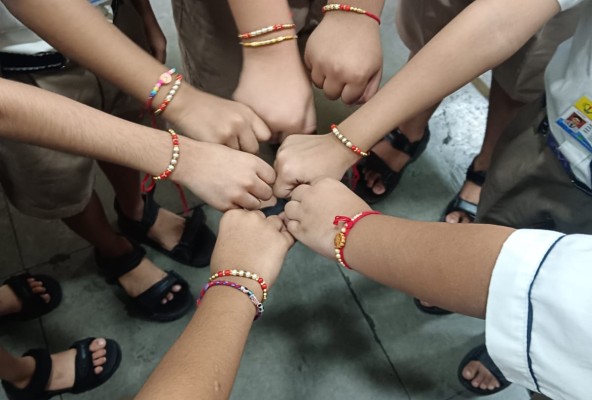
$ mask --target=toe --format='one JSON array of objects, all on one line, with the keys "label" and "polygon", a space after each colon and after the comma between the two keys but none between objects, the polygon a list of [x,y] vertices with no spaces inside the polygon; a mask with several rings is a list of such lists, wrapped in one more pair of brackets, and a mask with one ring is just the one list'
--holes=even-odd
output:
[{"label": "toe", "polygon": [[98,375],[102,373],[103,371],[103,367],[99,366],[97,367],[95,367],[94,370],[95,374]]},{"label": "toe", "polygon": [[458,212],[452,212],[448,214],[447,214],[445,218],[445,221],[448,223],[459,223],[461,218],[460,213]]},{"label": "toe", "polygon": [[367,171],[366,176],[366,184],[368,188],[369,188],[373,187],[378,177],[378,174],[373,171]]},{"label": "toe", "polygon": [[386,189],[382,181],[383,180],[377,179],[374,185],[373,186],[373,192],[377,195],[381,195],[385,193]]},{"label": "toe", "polygon": [[98,338],[93,341],[89,347],[92,353],[93,352],[94,353],[95,352],[105,348],[106,346],[106,340],[103,338]]},{"label": "toe", "polygon": [[46,289],[44,287],[40,286],[41,287],[35,287],[31,289],[32,292],[36,294],[41,294],[46,293]]},{"label": "toe", "polygon": [[466,380],[472,380],[477,374],[478,368],[479,366],[477,362],[473,361],[470,361],[465,367],[462,372],[463,376]]},{"label": "toe", "polygon": [[94,360],[93,361],[93,366],[97,367],[101,366],[105,364],[107,360],[106,361],[106,357],[100,357],[102,358],[98,358]]},{"label": "toe", "polygon": [[43,283],[39,281],[33,280],[34,281],[29,281],[29,285],[32,289],[36,288],[43,287]]},{"label": "toe", "polygon": [[40,296],[42,300],[46,303],[49,303],[51,300],[51,298],[49,294],[43,294]]},{"label": "toe", "polygon": [[[176,285],[172,286],[171,290],[173,293],[177,293],[181,291],[182,287],[181,285]],[[171,299],[173,298],[169,299],[169,300],[173,300]]]},{"label": "toe", "polygon": [[174,298],[174,297],[173,293],[170,293],[170,291],[167,295],[167,297],[166,297],[168,301],[172,301]]},{"label": "toe", "polygon": [[93,360],[103,357],[105,357],[107,352],[106,349],[101,349],[94,352],[93,353]]}]

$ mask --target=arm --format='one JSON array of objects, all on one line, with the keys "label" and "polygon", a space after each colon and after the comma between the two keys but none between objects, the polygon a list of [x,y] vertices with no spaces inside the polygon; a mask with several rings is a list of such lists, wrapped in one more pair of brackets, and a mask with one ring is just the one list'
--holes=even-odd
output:
[{"label": "arm", "polygon": [[132,0],[132,4],[142,19],[146,36],[147,38],[151,53],[159,62],[164,64],[166,61],[167,40],[159,24],[149,0]]},{"label": "arm", "polygon": [[[243,293],[226,287],[216,287],[209,290],[191,321],[181,336],[164,357],[137,396],[138,400],[170,398],[175,399],[225,399],[229,397],[240,360],[255,314],[254,306]],[[225,214],[221,221],[217,244],[213,256],[211,270],[212,274],[228,268],[240,268],[259,274],[271,287],[277,277],[286,254],[293,241],[278,217],[264,218],[262,214],[242,211],[232,211]],[[235,282],[250,288],[260,301],[262,292],[258,284],[247,278],[227,277],[223,279]]]},{"label": "arm", "polygon": [[[450,224],[412,221],[388,216],[374,215],[363,218],[354,226],[347,239],[344,254],[346,260],[353,269],[379,282],[446,309],[472,316],[484,318],[491,274],[502,245],[514,230],[509,228],[482,224]],[[362,211],[369,211],[370,207],[338,181],[326,178],[309,185],[300,185],[293,193],[292,200],[285,208],[288,230],[299,241],[328,258],[334,259],[334,238],[338,230],[333,224],[334,217],[340,215],[352,217]]]},{"label": "arm", "polygon": [[[515,52],[552,17],[559,12],[559,5],[556,0],[476,0],[437,35],[397,74],[367,103],[339,125],[341,132],[360,148],[369,149],[396,126],[432,105],[485,71],[501,63]],[[300,182],[309,182],[322,175],[340,179],[348,168],[358,161],[358,157],[342,145],[330,134],[316,137],[293,137],[284,143],[276,160],[278,179],[275,186],[276,195],[284,197]]]},{"label": "arm", "polygon": [[[172,151],[172,143],[168,134],[114,117],[66,98],[31,86],[0,79],[0,136],[54,149],[82,155],[122,165],[155,175],[159,175],[170,162]],[[188,138],[181,138],[179,165],[170,178],[185,186],[213,207],[223,210],[236,207],[259,208],[259,199],[266,200],[271,197],[271,185],[275,178],[274,170],[257,156],[236,151],[220,145],[197,142]]]},{"label": "arm", "polygon": [[[96,10],[85,0],[74,0],[66,2],[58,0],[49,0],[40,2],[33,0],[3,0],[8,9],[21,21],[61,52],[144,103],[151,89],[161,74],[169,69],[136,45],[115,27],[106,21],[103,15]],[[187,135],[197,140],[223,144],[254,153],[258,151],[258,141],[267,140],[270,135],[266,126],[249,108],[237,103],[217,98],[197,90],[184,82],[163,116]],[[163,100],[168,91],[165,87],[154,100],[155,107]],[[116,64],[113,60],[126,60]]]},{"label": "arm", "polygon": [[[281,141],[288,135],[296,133],[310,134],[316,130],[316,119],[311,85],[305,72],[300,56],[296,40],[290,40],[278,44],[254,48],[243,48],[243,64],[238,86],[233,96],[237,100],[253,108],[258,115],[267,123],[274,135],[274,141]],[[229,0],[229,4],[240,33],[250,32],[270,25],[291,23],[292,19],[290,9],[286,0]],[[296,35],[296,29],[289,29],[246,40],[250,42],[270,39],[279,36]]]},{"label": "arm", "polygon": [[[320,24],[313,32],[308,40],[304,56],[304,60],[315,86],[322,90],[329,99],[334,100],[341,97],[345,104],[363,103],[367,101],[377,92],[382,74],[382,63],[383,63],[379,24],[374,20],[366,16],[349,12],[333,11],[325,14]],[[360,8],[379,16],[383,10],[384,0],[353,0],[344,2],[348,5]],[[332,0],[328,4],[341,4],[336,0]]]}]

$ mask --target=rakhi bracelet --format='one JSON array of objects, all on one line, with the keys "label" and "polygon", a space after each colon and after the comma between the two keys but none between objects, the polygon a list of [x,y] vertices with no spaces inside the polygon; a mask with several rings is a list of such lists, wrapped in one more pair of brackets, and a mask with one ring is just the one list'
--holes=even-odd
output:
[{"label": "rakhi bracelet", "polygon": [[288,24],[277,24],[269,26],[256,30],[246,33],[239,34],[238,37],[240,39],[248,39],[264,35],[270,33],[284,30],[293,29],[297,26],[293,23]]},{"label": "rakhi bracelet", "polygon": [[251,48],[272,45],[277,44],[282,42],[290,40],[294,40],[298,38],[298,35],[290,35],[288,36],[281,36],[271,39],[262,41],[250,42],[240,42],[240,45],[244,47],[249,47]]},{"label": "rakhi bracelet", "polygon": [[237,284],[233,282],[225,281],[221,281],[215,280],[205,285],[200,294],[197,303],[198,307],[206,293],[211,287],[218,286],[223,286],[232,288],[237,290],[247,295],[255,307],[256,309],[256,314],[254,320],[259,319],[264,311],[264,307],[251,290],[244,286]]},{"label": "rakhi bracelet", "polygon": [[150,92],[148,98],[146,105],[146,109],[150,111],[152,110],[152,104],[155,97],[158,93],[163,85],[167,85],[172,82],[173,78],[172,75],[176,73],[176,68],[172,68],[162,74],[161,74],[158,80]]},{"label": "rakhi bracelet", "polygon": [[216,279],[229,276],[242,277],[250,279],[256,281],[260,286],[262,290],[262,299],[261,303],[266,302],[268,295],[268,286],[265,280],[254,273],[248,271],[242,270],[233,269],[231,270],[226,270],[220,271],[214,274],[209,278],[209,283]]},{"label": "rakhi bracelet", "polygon": [[153,114],[157,116],[164,112],[174,97],[181,85],[183,78],[182,74],[177,74],[175,81],[172,87],[163,101],[159,107],[155,110]]},{"label": "rakhi bracelet", "polygon": [[168,131],[171,137],[173,148],[172,157],[166,169],[158,176],[154,176],[151,178],[155,181],[168,179],[174,170],[178,162],[180,155],[179,141],[177,133],[173,129],[169,129]]},{"label": "rakhi bracelet", "polygon": [[378,22],[379,26],[381,23],[381,19],[376,15],[365,10],[360,8],[347,5],[339,4],[328,4],[322,8],[322,12],[325,13],[331,11],[339,11],[352,12],[368,16]]},{"label": "rakhi bracelet", "polygon": [[335,256],[338,262],[344,267],[348,269],[352,269],[345,260],[344,253],[344,249],[346,245],[348,235],[355,225],[358,222],[365,217],[371,215],[378,215],[382,213],[375,211],[367,211],[358,214],[351,218],[343,216],[336,216],[334,220],[334,225],[337,226],[342,222],[344,223],[343,227],[340,230],[335,236],[334,240],[335,252]]},{"label": "rakhi bracelet", "polygon": [[349,139],[342,134],[341,133],[338,128],[337,125],[333,124],[332,123],[331,128],[332,132],[337,139],[342,142],[345,146],[356,154],[362,156],[362,157],[366,157],[368,156],[370,152],[366,152],[362,151],[359,147],[355,146]]}]

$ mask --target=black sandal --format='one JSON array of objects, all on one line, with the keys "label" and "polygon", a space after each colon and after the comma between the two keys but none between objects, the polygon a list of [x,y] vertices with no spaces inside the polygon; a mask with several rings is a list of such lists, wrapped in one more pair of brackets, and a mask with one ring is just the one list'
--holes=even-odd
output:
[{"label": "black sandal", "polygon": [[[60,304],[62,297],[62,292],[60,284],[53,278],[49,276],[41,274],[32,275],[28,273],[23,273],[4,280],[4,284],[9,286],[22,303],[22,308],[19,312],[0,317],[0,324],[8,322],[16,322],[32,320],[40,317],[54,310]],[[32,278],[38,281],[42,282],[47,294],[50,296],[50,302],[46,303],[39,294],[33,293],[27,279]]]},{"label": "black sandal", "polygon": [[442,308],[435,306],[424,306],[418,298],[414,298],[414,303],[417,308],[421,311],[428,314],[433,315],[437,315],[439,316],[452,314],[452,312]]},{"label": "black sandal", "polygon": [[[126,294],[127,301],[133,310],[148,319],[161,322],[167,322],[176,320],[182,317],[189,312],[193,305],[193,298],[189,288],[189,283],[174,271],[167,271],[167,276],[152,286],[136,297],[133,298]],[[137,267],[146,255],[145,250],[138,244],[131,242],[133,247],[131,252],[115,258],[107,258],[101,257],[96,251],[95,254],[97,264],[107,279],[107,283],[118,284],[118,278]],[[174,293],[174,299],[164,304],[161,303],[162,299],[169,293],[174,285],[181,285],[181,291]]]},{"label": "black sandal", "polygon": [[[394,171],[379,157],[374,153],[370,153],[370,155],[358,163],[359,179],[357,183],[350,188],[360,197],[369,204],[373,204],[387,197],[396,188],[405,169],[411,164],[418,159],[425,150],[429,141],[430,135],[429,128],[426,127],[422,139],[411,144],[408,139],[398,128],[388,134],[385,138],[393,148],[403,152],[411,157],[404,167],[399,171]],[[385,192],[380,195],[375,194],[371,188],[367,186],[364,172],[365,168],[379,173],[382,181],[385,187]]]},{"label": "black sandal", "polygon": [[[470,217],[471,221],[474,221],[476,217],[478,205],[463,199],[460,196],[461,191],[459,191],[446,207],[440,219],[441,222],[445,222],[446,215],[456,211],[464,212]],[[474,164],[475,160],[473,160],[466,173],[466,177],[465,181],[471,182],[481,187],[484,183],[486,178],[486,171],[475,171]]]},{"label": "black sandal", "polygon": [[95,338],[88,338],[75,342],[70,348],[76,349],[75,370],[75,380],[72,388],[55,391],[49,391],[45,390],[51,376],[52,362],[49,351],[45,349],[35,349],[27,352],[22,356],[29,356],[34,358],[36,363],[35,370],[28,386],[22,389],[18,389],[8,382],[2,381],[2,385],[7,395],[9,400],[46,400],[52,397],[66,393],[79,394],[96,388],[111,378],[118,368],[121,361],[121,350],[117,342],[106,338],[106,362],[103,366],[103,371],[99,374],[95,374],[92,355],[89,346]]},{"label": "black sandal", "polygon": [[[483,396],[494,394],[505,389],[512,384],[505,377],[488,354],[486,346],[484,344],[474,348],[464,357],[459,366],[457,374],[460,382],[465,388],[473,393]],[[462,373],[464,369],[471,361],[479,361],[484,367],[488,369],[493,376],[497,379],[500,384],[498,388],[491,390],[478,388],[472,386],[471,382],[465,379]]]},{"label": "black sandal", "polygon": [[186,218],[184,231],[178,244],[170,251],[165,249],[159,244],[148,237],[148,232],[155,222],[157,218],[160,206],[154,199],[154,190],[144,196],[144,212],[141,221],[136,221],[125,216],[122,212],[116,200],[115,201],[115,207],[118,217],[118,226],[123,234],[137,242],[145,244],[164,254],[175,261],[185,265],[196,267],[204,267],[209,266],[216,240],[216,236],[205,224],[206,218],[205,214],[201,207],[195,208],[190,218]]}]

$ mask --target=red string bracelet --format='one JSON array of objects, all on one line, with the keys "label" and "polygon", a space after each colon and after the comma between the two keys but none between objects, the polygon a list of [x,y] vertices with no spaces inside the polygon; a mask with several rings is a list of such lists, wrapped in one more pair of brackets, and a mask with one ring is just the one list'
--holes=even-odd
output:
[{"label": "red string bracelet", "polygon": [[237,284],[233,282],[225,281],[220,281],[216,280],[206,284],[200,293],[199,300],[198,298],[197,305],[199,306],[205,295],[207,291],[211,288],[215,286],[224,286],[232,288],[237,290],[247,295],[255,307],[256,309],[256,314],[254,320],[259,319],[264,311],[264,307],[251,290],[244,286]]},{"label": "red string bracelet", "polygon": [[363,157],[367,157],[370,153],[370,151],[364,151],[360,148],[355,145],[346,137],[340,132],[336,124],[332,124],[331,127],[332,132],[335,137],[340,141],[349,149],[356,154],[361,156]]},{"label": "red string bracelet", "polygon": [[262,290],[262,299],[261,303],[266,302],[268,295],[268,286],[265,280],[257,275],[256,273],[252,273],[248,271],[242,270],[233,269],[231,270],[227,270],[219,271],[214,274],[209,278],[209,283],[219,278],[230,276],[235,276],[247,278],[256,281],[260,286]]},{"label": "red string bracelet", "polygon": [[343,216],[336,216],[334,220],[334,225],[337,226],[342,222],[345,224],[343,226],[340,230],[336,235],[334,241],[335,251],[335,255],[338,262],[344,267],[351,270],[352,269],[345,260],[344,253],[344,248],[345,248],[348,235],[358,221],[359,222],[362,218],[371,215],[378,215],[382,213],[375,211],[367,211],[358,214],[351,218]]},{"label": "red string bracelet", "polygon": [[154,116],[157,116],[164,112],[174,97],[181,85],[183,78],[182,74],[177,74],[174,84],[161,104],[153,113]]},{"label": "red string bracelet", "polygon": [[339,4],[328,4],[322,8],[322,12],[325,13],[331,11],[339,11],[352,12],[368,16],[378,22],[379,26],[381,23],[381,19],[376,15],[365,10],[360,8],[347,5]]},{"label": "red string bracelet", "polygon": [[297,26],[293,23],[288,24],[277,24],[269,26],[256,30],[246,33],[239,34],[238,37],[240,39],[248,39],[264,35],[270,33],[284,30],[293,29]]},{"label": "red string bracelet", "polygon": [[[156,181],[168,179],[174,170],[178,162],[180,155],[180,151],[178,135],[173,129],[169,129],[168,131],[171,137],[173,148],[172,156],[168,166],[162,173],[156,176],[150,176],[148,173],[144,178],[142,185],[143,192],[149,192],[155,187]],[[151,178],[150,184],[146,188],[146,184],[149,178]]]}]

